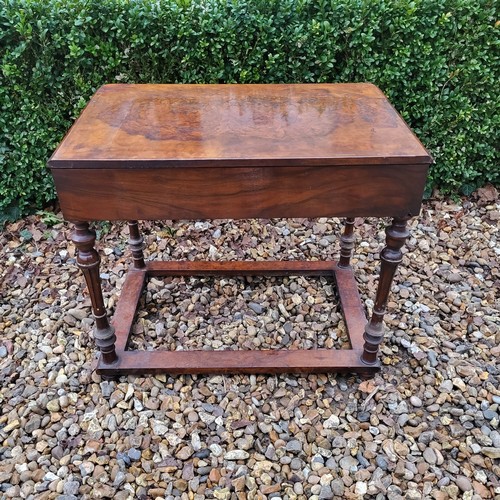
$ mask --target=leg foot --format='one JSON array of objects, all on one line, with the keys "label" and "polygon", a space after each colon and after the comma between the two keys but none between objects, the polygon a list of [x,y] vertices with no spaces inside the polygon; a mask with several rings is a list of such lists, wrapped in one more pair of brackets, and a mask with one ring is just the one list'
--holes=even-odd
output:
[{"label": "leg foot", "polygon": [[395,272],[402,259],[402,254],[401,250],[409,234],[406,225],[410,217],[403,217],[401,218],[394,218],[391,225],[386,230],[386,246],[381,253],[381,268],[375,303],[371,318],[366,327],[363,337],[365,342],[361,359],[366,365],[375,365],[377,362],[377,357],[379,346],[383,340],[384,332],[383,318],[386,311],[386,306],[391,286]]},{"label": "leg foot", "polygon": [[96,236],[94,231],[90,230],[87,222],[76,222],[72,240],[76,246],[78,251],[77,258],[77,265],[83,272],[90,295],[93,313],[96,323],[94,334],[96,344],[100,351],[104,363],[108,364],[112,364],[118,360],[115,349],[115,343],[116,339],[114,328],[109,324],[103,300],[99,270],[100,258],[94,246]]}]

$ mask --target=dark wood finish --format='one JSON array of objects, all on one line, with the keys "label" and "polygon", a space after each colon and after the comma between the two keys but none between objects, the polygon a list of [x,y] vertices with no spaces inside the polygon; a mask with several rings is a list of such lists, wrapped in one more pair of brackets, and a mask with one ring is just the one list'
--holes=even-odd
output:
[{"label": "dark wood finish", "polygon": [[[78,248],[78,263],[86,278],[96,318],[95,340],[102,353],[98,369],[106,377],[128,373],[284,372],[355,371],[369,377],[378,369],[377,350],[383,336],[382,322],[388,295],[406,235],[405,221],[419,212],[430,156],[380,91],[372,84],[278,85],[106,85],[98,91],[49,161],[64,215],[67,220],[129,220],[129,242],[134,262],[126,279],[111,327],[106,317],[99,278],[99,258],[94,248],[95,235],[85,222],[77,222],[73,239]],[[126,349],[135,313],[147,276],[212,275],[216,276],[302,274],[335,277],[352,348],[333,351],[134,352]],[[322,216],[346,217],[339,263],[320,262],[145,262],[138,220],[216,218],[283,217],[317,217]],[[367,324],[351,265],[354,242],[354,217],[394,217],[393,225],[387,229],[387,245],[382,254],[381,274],[373,315]]]},{"label": "dark wood finish", "polygon": [[153,261],[147,263],[148,275],[155,276],[200,276],[204,275],[209,276],[253,276],[262,275],[271,276],[302,275],[325,276],[332,276],[335,266],[335,262],[331,261],[233,261],[223,262],[201,261]]},{"label": "dark wood finish", "polygon": [[114,364],[117,360],[117,356],[115,350],[115,342],[116,338],[113,327],[109,324],[103,298],[102,293],[99,271],[100,258],[94,247],[96,236],[95,231],[89,229],[89,224],[86,222],[75,222],[75,229],[72,235],[72,240],[77,249],[77,264],[84,275],[91,299],[92,309],[96,324],[94,331],[94,338],[97,346],[101,352],[103,361],[107,364]]},{"label": "dark wood finish", "polygon": [[342,309],[346,324],[349,338],[352,350],[362,351],[363,347],[363,335],[367,321],[366,318],[363,305],[360,298],[357,286],[352,269],[348,268],[341,268],[337,266],[335,270],[335,279]]},{"label": "dark wood finish", "polygon": [[373,374],[380,370],[378,366],[364,366],[359,369],[359,352],[351,350],[338,350],[317,349],[313,350],[270,350],[248,351],[238,350],[206,351],[126,351],[120,358],[117,366],[111,369],[100,360],[96,371],[102,375],[116,375],[117,373],[138,374],[150,373],[193,374],[228,373],[268,374],[285,373],[322,373],[334,371],[339,372],[352,372],[362,369],[364,374]]},{"label": "dark wood finish", "polygon": [[358,166],[310,167],[197,168],[107,169],[52,169],[62,210],[66,217],[72,219],[111,220],[121,219],[130,220],[192,219],[220,218],[321,217],[327,216],[350,217],[418,215],[428,167],[420,165]]},{"label": "dark wood finish", "polygon": [[133,220],[128,222],[129,232],[129,238],[128,242],[133,256],[134,268],[141,269],[145,267],[145,263],[143,253],[144,242],[139,230],[137,221]]},{"label": "dark wood finish", "polygon": [[54,168],[103,168],[103,162],[110,168],[190,167],[229,166],[235,167],[270,166],[350,165],[429,164],[429,155],[379,89],[370,83],[355,84],[195,85],[105,85],[99,89],[48,163]]},{"label": "dark wood finish", "polygon": [[[292,261],[257,262],[253,261],[233,262],[184,262],[149,262],[143,270],[132,268],[128,273],[113,322],[117,336],[116,347],[119,358],[118,365],[109,366],[103,359],[99,362],[98,373],[111,377],[119,373],[159,373],[166,372],[174,374],[199,373],[280,373],[293,372],[302,373],[331,371],[359,371],[366,375],[374,374],[380,367],[377,362],[368,367],[359,361],[363,348],[363,332],[366,324],[366,320],[352,269],[340,269],[334,261],[316,262]],[[320,349],[287,351],[281,350],[237,351],[233,350],[219,351],[178,351],[172,352],[161,350],[154,352],[130,351],[126,349],[136,310],[144,283],[149,275],[160,276],[196,276],[200,275],[223,276],[263,275],[314,275],[335,277],[347,325],[351,349],[333,350]]]},{"label": "dark wood finish", "polygon": [[364,334],[365,343],[363,348],[362,361],[368,365],[372,365],[377,363],[377,355],[379,346],[383,340],[384,332],[383,316],[385,315],[387,302],[396,269],[402,260],[402,253],[401,249],[409,235],[406,225],[409,218],[395,218],[390,226],[386,230],[386,246],[381,253],[381,268],[380,275],[373,312]]},{"label": "dark wood finish", "polygon": [[341,268],[346,268],[350,267],[350,260],[352,256],[355,242],[354,229],[355,218],[347,218],[345,224],[344,231],[341,237],[340,242],[340,257],[338,265]]},{"label": "dark wood finish", "polygon": [[112,321],[116,334],[116,340],[115,347],[117,351],[122,356],[127,347],[128,342],[139,301],[146,281],[147,275],[146,269],[136,269],[132,268],[128,273],[125,281],[123,285],[119,301]]}]

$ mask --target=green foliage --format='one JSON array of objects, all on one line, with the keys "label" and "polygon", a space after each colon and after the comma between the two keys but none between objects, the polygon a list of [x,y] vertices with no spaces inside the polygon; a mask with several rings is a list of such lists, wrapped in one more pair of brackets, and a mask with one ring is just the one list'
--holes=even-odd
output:
[{"label": "green foliage", "polygon": [[52,212],[47,211],[43,210],[40,210],[36,212],[40,217],[41,222],[45,224],[48,227],[52,227],[62,222],[62,219],[61,219],[56,215]]},{"label": "green foliage", "polygon": [[94,91],[105,82],[190,82],[194,83],[253,82],[345,82],[370,81],[381,87],[437,160],[430,173],[428,189],[437,186],[446,192],[467,192],[487,182],[499,184],[498,135],[500,116],[498,86],[500,79],[498,23],[495,0],[120,0],[4,0],[0,5],[0,216],[39,207],[54,197],[54,188],[45,162]]}]

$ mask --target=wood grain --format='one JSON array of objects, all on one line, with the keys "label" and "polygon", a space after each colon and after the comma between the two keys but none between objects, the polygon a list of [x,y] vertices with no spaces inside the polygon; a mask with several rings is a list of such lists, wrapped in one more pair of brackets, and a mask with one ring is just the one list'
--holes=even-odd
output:
[{"label": "wood grain", "polygon": [[[231,372],[260,373],[354,371],[368,377],[380,368],[376,355],[382,336],[383,313],[404,238],[401,222],[418,213],[431,157],[378,88],[370,84],[275,85],[105,85],[94,96],[49,161],[64,217],[76,222],[79,263],[86,276],[96,314],[96,339],[102,352],[98,371],[107,377],[128,373],[194,373]],[[216,275],[255,274],[285,274],[296,272],[303,274],[335,275],[353,349],[301,351],[147,352],[125,350],[141,291],[147,275],[211,274]],[[323,216],[348,217],[348,223],[343,237],[340,267],[331,263],[144,263],[137,220],[180,219],[314,217]],[[88,229],[88,220],[128,220],[135,266],[126,280],[113,323],[117,330],[116,353],[114,328],[107,323],[98,273],[99,260],[93,245],[95,237]],[[387,245],[382,254],[382,271],[373,315],[368,326],[350,264],[354,217],[395,217],[387,233]]]},{"label": "wood grain", "polygon": [[104,168],[135,168],[197,166],[267,166],[371,164],[429,164],[430,156],[378,88],[370,84],[353,84],[196,85],[140,85],[116,84],[101,86],[48,163],[53,168]]},{"label": "wood grain", "polygon": [[304,217],[341,216],[349,217],[415,215],[419,213],[427,169],[424,165],[386,166],[375,166],[295,167],[211,168],[149,169],[54,169],[53,174],[63,214],[67,220],[146,220],[172,219]]},{"label": "wood grain", "polygon": [[367,374],[374,374],[380,369],[380,365],[366,366],[359,363],[360,351],[352,350],[339,350],[318,349],[314,350],[270,350],[248,351],[229,350],[219,351],[126,351],[121,354],[116,364],[111,368],[100,360],[96,372],[104,375],[131,374],[156,374],[160,373],[179,374],[241,373],[255,374],[290,373],[361,372]]}]

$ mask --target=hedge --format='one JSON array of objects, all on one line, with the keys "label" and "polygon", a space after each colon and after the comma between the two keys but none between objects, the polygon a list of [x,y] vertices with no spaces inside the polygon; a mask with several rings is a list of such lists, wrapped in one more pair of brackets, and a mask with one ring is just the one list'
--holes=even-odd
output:
[{"label": "hedge", "polygon": [[54,198],[54,188],[46,166],[47,159],[93,92],[103,83],[116,82],[268,83],[275,82],[349,82],[370,81],[380,86],[436,159],[429,177],[428,190],[437,187],[447,193],[467,193],[487,182],[499,184],[498,150],[499,110],[499,25],[495,0],[176,0],[3,0],[0,7],[0,166],[0,214],[22,214]]}]

